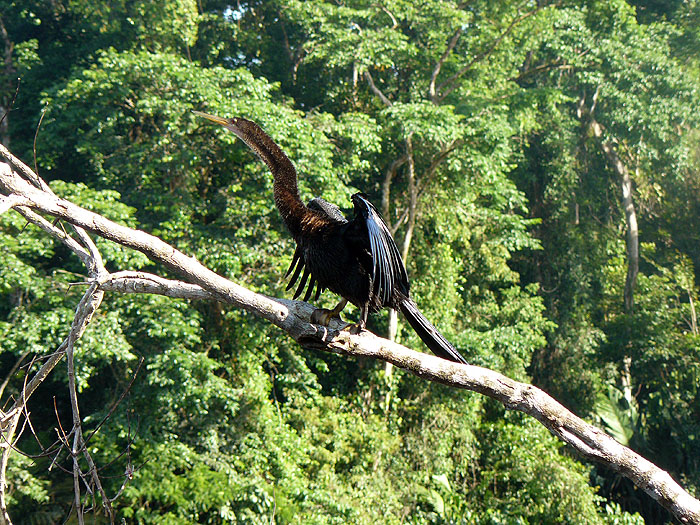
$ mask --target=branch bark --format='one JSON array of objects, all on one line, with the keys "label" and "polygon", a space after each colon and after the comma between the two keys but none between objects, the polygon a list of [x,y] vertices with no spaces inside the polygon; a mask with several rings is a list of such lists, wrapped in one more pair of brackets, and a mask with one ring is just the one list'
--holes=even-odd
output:
[{"label": "branch bark", "polygon": [[[541,390],[531,385],[515,381],[489,369],[449,362],[434,356],[414,351],[367,332],[355,335],[340,330],[343,326],[335,321],[328,327],[313,325],[308,322],[313,308],[306,303],[277,299],[255,293],[218,275],[156,237],[118,224],[47,192],[35,188],[6,165],[0,165],[0,191],[6,196],[15,195],[30,202],[29,206],[36,211],[54,216],[123,245],[140,251],[190,282],[173,281],[147,274],[132,272],[93,277],[89,291],[116,290],[132,293],[153,292],[172,297],[212,298],[244,309],[281,327],[302,346],[352,356],[362,356],[385,361],[425,379],[476,392],[497,400],[509,409],[521,411],[537,419],[552,433],[585,457],[599,462],[627,477],[670,511],[683,523],[700,524],[700,502],[692,497],[664,471],[638,454],[622,445],[599,429],[583,421]],[[82,316],[86,323],[90,316]]]}]

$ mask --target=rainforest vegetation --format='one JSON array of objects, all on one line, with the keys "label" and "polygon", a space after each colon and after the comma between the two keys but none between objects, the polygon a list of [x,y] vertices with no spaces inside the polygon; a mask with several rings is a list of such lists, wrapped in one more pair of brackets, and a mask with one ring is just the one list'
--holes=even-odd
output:
[{"label": "rainforest vegetation", "polygon": [[[255,292],[291,299],[284,276],[295,248],[274,205],[270,172],[234,135],[198,119],[191,110],[254,119],[282,146],[299,170],[302,200],[318,196],[351,211],[350,195],[363,190],[383,214],[405,258],[414,301],[469,362],[533,384],[670,473],[691,495],[700,496],[700,339],[696,311],[700,247],[700,3],[695,0],[466,0],[250,0],[0,0],[0,142],[37,171],[57,194],[120,223],[154,234],[210,268]],[[155,295],[109,293],[76,347],[75,374],[84,429],[97,429],[88,444],[119,519],[126,523],[471,524],[630,524],[671,522],[671,515],[628,480],[575,454],[533,419],[478,394],[428,382],[378,361],[355,359],[302,348],[276,327],[245,312],[213,301],[186,301]],[[29,373],[65,338],[85,285],[85,267],[66,247],[12,211],[0,214],[0,409],[18,396]],[[28,402],[29,421],[8,460],[8,512],[16,524],[76,523],[69,455],[41,453],[71,425],[67,371],[59,364]],[[107,268],[169,273],[139,253],[97,238]],[[368,329],[386,337],[396,321],[386,311],[369,317]],[[399,316],[396,340],[416,350],[428,351]],[[316,304],[330,308],[338,299],[327,291]],[[99,507],[87,519],[105,522]],[[345,318],[357,320],[357,310],[348,307]]]}]

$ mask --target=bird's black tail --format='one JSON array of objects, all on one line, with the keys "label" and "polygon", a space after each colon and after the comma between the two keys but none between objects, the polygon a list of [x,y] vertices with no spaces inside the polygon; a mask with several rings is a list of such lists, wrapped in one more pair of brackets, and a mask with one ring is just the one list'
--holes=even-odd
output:
[{"label": "bird's black tail", "polygon": [[420,338],[435,355],[444,359],[464,364],[468,364],[467,362],[452,345],[424,316],[418,309],[415,303],[411,299],[407,298],[400,303],[400,309],[408,322]]}]

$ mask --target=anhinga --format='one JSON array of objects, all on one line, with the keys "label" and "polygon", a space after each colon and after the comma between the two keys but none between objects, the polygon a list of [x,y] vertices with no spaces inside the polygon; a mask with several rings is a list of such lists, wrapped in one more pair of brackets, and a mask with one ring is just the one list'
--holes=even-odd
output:
[{"label": "anhinga", "polygon": [[309,300],[316,285],[316,300],[324,289],[328,289],[343,298],[333,310],[317,309],[310,320],[315,323],[327,325],[332,317],[337,317],[349,301],[361,310],[360,322],[352,328],[358,331],[364,329],[368,315],[384,308],[400,309],[412,327],[427,346],[439,357],[460,363],[468,363],[422,314],[409,296],[409,284],[407,274],[397,247],[385,223],[364,194],[358,192],[352,196],[355,216],[349,220],[345,218],[338,207],[316,197],[306,205],[301,201],[298,191],[296,170],[284,151],[255,123],[240,117],[224,118],[194,111],[199,116],[225,127],[245,142],[268,166],[274,177],[274,201],[297,246],[287,275],[293,272],[288,289],[294,285],[301,274],[301,280],[294,295],[296,300],[309,281],[304,300]]}]

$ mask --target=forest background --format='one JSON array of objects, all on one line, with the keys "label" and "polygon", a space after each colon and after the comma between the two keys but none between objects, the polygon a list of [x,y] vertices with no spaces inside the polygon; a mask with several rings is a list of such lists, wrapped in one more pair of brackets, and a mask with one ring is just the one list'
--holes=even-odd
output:
[{"label": "forest background", "polygon": [[[700,4],[694,0],[584,1],[296,1],[0,0],[1,142],[39,171],[56,193],[123,224],[152,232],[222,275],[264,294],[288,298],[283,277],[294,248],[273,204],[271,174],[233,135],[194,118],[191,109],[257,120],[285,149],[300,170],[302,199],[318,196],[350,209],[349,195],[361,189],[380,207],[405,257],[416,303],[470,362],[536,385],[672,474],[689,492],[700,495],[700,352],[696,310],[700,212],[699,96]],[[377,362],[305,350],[268,323],[218,303],[174,300],[162,296],[109,294],[76,349],[76,374],[85,429],[96,428],[125,390],[129,392],[89,443],[109,494],[117,493],[131,468],[133,475],[114,504],[118,518],[141,523],[664,523],[671,516],[626,479],[577,457],[534,420],[477,394],[430,383]],[[55,350],[69,328],[85,275],[77,257],[15,213],[0,214],[0,376],[3,404],[21,391],[29,360]],[[59,366],[28,402],[31,421],[17,447],[34,458],[13,452],[9,462],[10,513],[18,523],[70,522],[73,477],[50,463],[69,464],[66,454],[42,458],[40,445],[54,442],[58,426],[71,427],[66,371]],[[107,267],[159,271],[145,256],[98,239]],[[369,329],[383,336],[393,330],[395,320],[385,313],[371,317]],[[400,321],[396,339],[414,349],[425,348]],[[337,299],[327,292],[319,303],[331,306]]]}]

